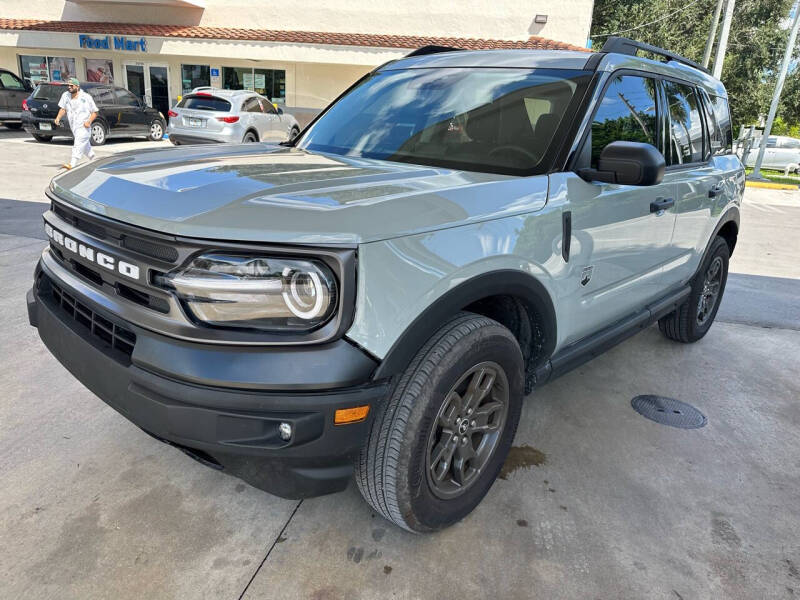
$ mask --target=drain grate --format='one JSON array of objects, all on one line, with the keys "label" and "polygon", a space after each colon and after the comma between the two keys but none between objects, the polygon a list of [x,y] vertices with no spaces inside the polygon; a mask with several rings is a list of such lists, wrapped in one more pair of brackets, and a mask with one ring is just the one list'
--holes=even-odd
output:
[{"label": "drain grate", "polygon": [[693,429],[700,428],[706,425],[707,419],[701,412],[689,404],[667,397],[652,395],[642,395],[632,398],[631,405],[634,410],[646,418],[661,424],[684,429]]}]

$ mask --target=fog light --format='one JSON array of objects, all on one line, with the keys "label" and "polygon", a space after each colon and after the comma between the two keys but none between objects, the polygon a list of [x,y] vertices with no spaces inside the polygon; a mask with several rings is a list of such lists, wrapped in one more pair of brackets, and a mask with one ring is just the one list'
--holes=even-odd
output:
[{"label": "fog light", "polygon": [[281,422],[278,427],[278,431],[280,436],[282,440],[287,441],[291,440],[292,434],[292,427],[290,423],[285,422]]}]

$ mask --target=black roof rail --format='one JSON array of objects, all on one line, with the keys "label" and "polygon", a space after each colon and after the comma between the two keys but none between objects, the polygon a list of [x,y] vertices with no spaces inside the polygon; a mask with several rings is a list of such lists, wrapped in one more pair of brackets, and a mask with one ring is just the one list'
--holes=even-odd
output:
[{"label": "black roof rail", "polygon": [[409,57],[426,55],[431,54],[455,51],[459,51],[463,50],[462,48],[450,47],[434,45],[428,45],[419,48],[406,55],[405,54],[405,58]]},{"label": "black roof rail", "polygon": [[667,58],[667,59],[685,64],[708,74],[710,70],[697,63],[680,55],[646,43],[637,41],[622,37],[612,36],[608,37],[601,50],[602,53],[615,53],[627,55],[636,56],[638,51],[644,51]]}]

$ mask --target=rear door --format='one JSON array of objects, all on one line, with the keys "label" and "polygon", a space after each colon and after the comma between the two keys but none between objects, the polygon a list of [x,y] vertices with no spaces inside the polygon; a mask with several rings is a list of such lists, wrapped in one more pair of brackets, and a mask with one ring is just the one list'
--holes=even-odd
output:
[{"label": "rear door", "polygon": [[[574,342],[641,309],[664,293],[661,277],[662,266],[674,257],[671,241],[675,218],[674,209],[654,210],[657,202],[674,200],[674,183],[668,182],[642,187],[584,181],[575,177],[570,179],[568,191],[572,225],[571,276],[559,293],[559,301],[569,305],[570,324],[564,343]],[[648,143],[663,151],[665,134],[659,80],[642,74],[627,72],[612,77],[597,105],[589,133],[578,161],[578,167],[596,167],[601,151],[613,141],[631,141]]]},{"label": "rear door", "polygon": [[0,71],[0,119],[10,119],[19,120],[21,117],[22,103],[27,97],[29,93],[25,88],[24,82],[11,72],[5,71]]},{"label": "rear door", "polygon": [[118,132],[119,135],[140,135],[147,132],[149,127],[148,117],[144,109],[144,105],[140,101],[134,94],[124,88],[114,87],[113,92],[115,103],[113,109],[117,112]]},{"label": "rear door", "polygon": [[[665,180],[674,183],[676,198],[676,221],[672,244],[676,254],[674,259],[664,265],[664,282],[666,286],[675,286],[689,280],[697,269],[713,226],[718,215],[717,206],[725,207],[727,195],[726,186],[733,186],[733,173],[726,173],[722,167],[723,161],[714,160],[714,154],[727,145],[720,137],[719,129],[713,116],[713,109],[707,95],[688,83],[664,80],[664,95],[670,135]],[[715,133],[710,135],[712,127]]]}]

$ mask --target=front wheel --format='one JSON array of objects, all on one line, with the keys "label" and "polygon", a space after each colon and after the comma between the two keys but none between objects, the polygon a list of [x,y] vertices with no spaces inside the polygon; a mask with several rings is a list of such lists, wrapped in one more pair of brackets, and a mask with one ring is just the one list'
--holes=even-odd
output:
[{"label": "front wheel", "polygon": [[106,128],[103,123],[95,121],[91,124],[90,133],[90,144],[93,146],[100,146],[105,144],[107,139],[107,132]]},{"label": "front wheel", "polygon": [[151,141],[159,141],[163,139],[164,133],[164,124],[160,120],[156,119],[151,124],[149,130],[148,139]]},{"label": "front wheel", "polygon": [[496,321],[471,313],[461,313],[441,327],[418,353],[405,371],[394,383],[386,404],[377,412],[367,441],[358,460],[356,478],[359,489],[368,503],[385,518],[410,531],[421,533],[442,529],[464,518],[479,504],[497,477],[513,440],[519,419],[523,393],[523,357],[517,341],[509,330]]},{"label": "front wheel", "polygon": [[686,301],[673,312],[658,321],[660,331],[669,339],[685,343],[692,343],[702,338],[709,330],[716,316],[726,286],[730,254],[727,242],[721,237],[717,236],[712,243],[700,269],[692,281],[690,294]]}]

